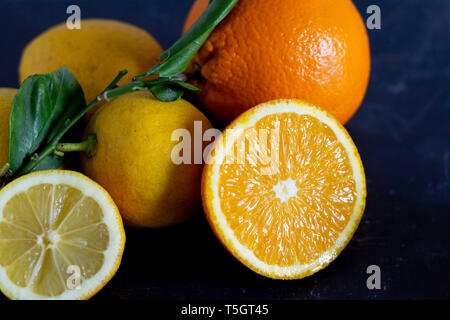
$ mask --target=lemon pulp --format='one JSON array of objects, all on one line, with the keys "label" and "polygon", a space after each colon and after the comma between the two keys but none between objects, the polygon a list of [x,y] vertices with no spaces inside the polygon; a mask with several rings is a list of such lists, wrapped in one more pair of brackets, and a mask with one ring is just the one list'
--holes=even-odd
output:
[{"label": "lemon pulp", "polygon": [[[17,190],[9,197],[5,196],[4,192],[0,193],[0,281],[3,277],[9,285],[15,287],[12,291],[23,293],[18,296],[27,298],[35,295],[50,298],[60,296],[66,292],[77,289],[73,284],[82,286],[86,282],[96,277],[106,263],[107,256],[118,242],[112,243],[111,226],[111,219],[105,216],[105,211],[95,193],[90,194],[89,189],[80,188],[64,183],[39,183],[28,187],[22,183],[21,190]],[[73,282],[73,276],[79,277],[78,281]],[[120,241],[116,234],[113,238]]]}]

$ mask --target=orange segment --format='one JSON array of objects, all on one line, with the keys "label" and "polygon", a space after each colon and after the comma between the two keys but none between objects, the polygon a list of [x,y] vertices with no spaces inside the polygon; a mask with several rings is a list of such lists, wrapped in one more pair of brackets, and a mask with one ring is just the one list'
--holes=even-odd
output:
[{"label": "orange segment", "polygon": [[245,264],[259,273],[273,278],[300,278],[321,269],[337,256],[352,236],[362,215],[365,201],[365,180],[361,162],[355,146],[343,127],[327,113],[298,100],[277,100],[254,108],[242,115],[229,126],[213,149],[213,154],[204,172],[203,197],[206,214],[219,238],[232,253]]}]

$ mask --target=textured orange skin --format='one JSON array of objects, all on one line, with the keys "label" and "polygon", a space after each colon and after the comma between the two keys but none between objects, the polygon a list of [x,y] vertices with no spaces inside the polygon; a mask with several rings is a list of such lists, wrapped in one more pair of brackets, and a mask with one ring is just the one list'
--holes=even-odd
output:
[{"label": "textured orange skin", "polygon": [[[161,47],[155,39],[144,30],[130,24],[118,21],[101,19],[87,19],[81,21],[81,30],[69,30],[65,23],[52,27],[31,41],[23,51],[19,69],[20,80],[21,84],[28,76],[39,73],[47,73],[52,72],[64,65],[69,68],[82,86],[88,104],[114,79],[120,70],[127,69],[128,73],[119,83],[119,85],[129,83],[132,77],[146,71],[154,65],[162,51]],[[88,116],[89,118],[100,106],[89,111]]]},{"label": "textured orange skin", "polygon": [[[206,81],[197,83],[202,89],[199,95],[200,100],[219,123],[226,124],[244,111],[259,103],[278,98],[298,98],[322,107],[333,115],[344,125],[356,111],[361,103],[366,91],[370,72],[370,52],[368,39],[364,24],[356,8],[350,0],[240,0],[223,22],[216,28],[200,50],[193,61],[202,67],[202,74]],[[197,0],[189,13],[184,28],[184,32],[193,24],[207,6],[208,0]]]}]

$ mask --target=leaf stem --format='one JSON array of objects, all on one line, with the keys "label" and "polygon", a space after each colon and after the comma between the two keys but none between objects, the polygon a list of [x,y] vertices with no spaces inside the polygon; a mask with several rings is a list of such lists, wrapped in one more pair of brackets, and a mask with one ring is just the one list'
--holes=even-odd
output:
[{"label": "leaf stem", "polygon": [[[26,174],[30,172],[42,161],[49,155],[56,152],[57,155],[66,152],[62,148],[64,146],[68,148],[81,145],[82,150],[78,151],[85,151],[88,157],[95,155],[96,145],[95,147],[83,145],[84,141],[79,144],[59,144],[59,142],[71,127],[77,122],[92,108],[103,100],[109,101],[111,99],[133,91],[142,90],[146,90],[156,85],[179,81],[181,81],[165,77],[149,80],[141,80],[132,82],[119,87],[117,87],[117,83],[127,74],[127,70],[121,70],[112,82],[92,101],[72,119],[66,123],[63,127],[51,140],[40,153],[38,153],[29,158],[29,161],[18,172],[14,174],[14,177],[18,177]],[[186,77],[188,77],[194,74],[192,73]],[[77,150],[67,150],[67,152]],[[192,86],[191,90],[196,88]]]},{"label": "leaf stem", "polygon": [[11,164],[7,163],[0,169],[0,178],[4,176],[8,171],[10,169],[10,165]]},{"label": "leaf stem", "polygon": [[98,143],[97,138],[95,134],[90,134],[84,141],[77,143],[61,143],[57,144],[55,152],[63,152],[61,153],[69,152],[83,151],[88,157],[91,157],[95,155],[97,149]]},{"label": "leaf stem", "polygon": [[102,95],[103,97],[104,93],[117,87],[117,83],[127,74],[127,70],[121,70],[118,74],[114,79],[102,92],[99,96],[90,103],[83,109],[72,119],[68,122],[61,132],[53,138],[51,144],[56,145],[60,140],[74,124],[80,120],[86,113],[101,101],[103,100]]},{"label": "leaf stem", "polygon": [[34,154],[34,155],[30,157],[28,162],[23,168],[19,170],[19,172],[14,174],[13,178],[27,174],[33,171],[34,168],[41,163],[44,159],[55,151],[55,147],[51,145],[48,145],[42,152],[38,154]]}]

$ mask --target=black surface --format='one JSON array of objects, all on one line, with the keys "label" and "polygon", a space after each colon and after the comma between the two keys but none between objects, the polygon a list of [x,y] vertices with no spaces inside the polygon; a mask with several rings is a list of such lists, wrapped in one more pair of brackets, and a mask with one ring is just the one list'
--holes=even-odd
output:
[{"label": "black surface", "polygon": [[[367,5],[378,4],[382,12],[382,29],[369,31],[372,55],[372,69],[370,85],[363,106],[346,126],[359,149],[366,171],[368,191],[367,208],[354,238],[340,256],[328,267],[310,278],[294,281],[277,281],[264,278],[249,270],[228,254],[211,232],[202,215],[182,225],[158,230],[141,230],[127,229],[127,243],[123,262],[117,275],[94,299],[120,298],[125,299],[324,299],[334,298],[379,299],[409,299],[450,298],[449,254],[450,198],[450,45],[450,0],[403,0],[365,1],[354,1],[364,18]],[[0,86],[17,87],[17,68],[21,51],[27,42],[48,27],[66,20],[66,7],[74,3],[81,6],[83,17],[103,17],[123,20],[144,28],[153,34],[166,49],[178,37],[192,0],[65,1],[49,0],[0,0]],[[382,290],[369,291],[366,286],[366,268],[373,263],[381,267]]]}]

